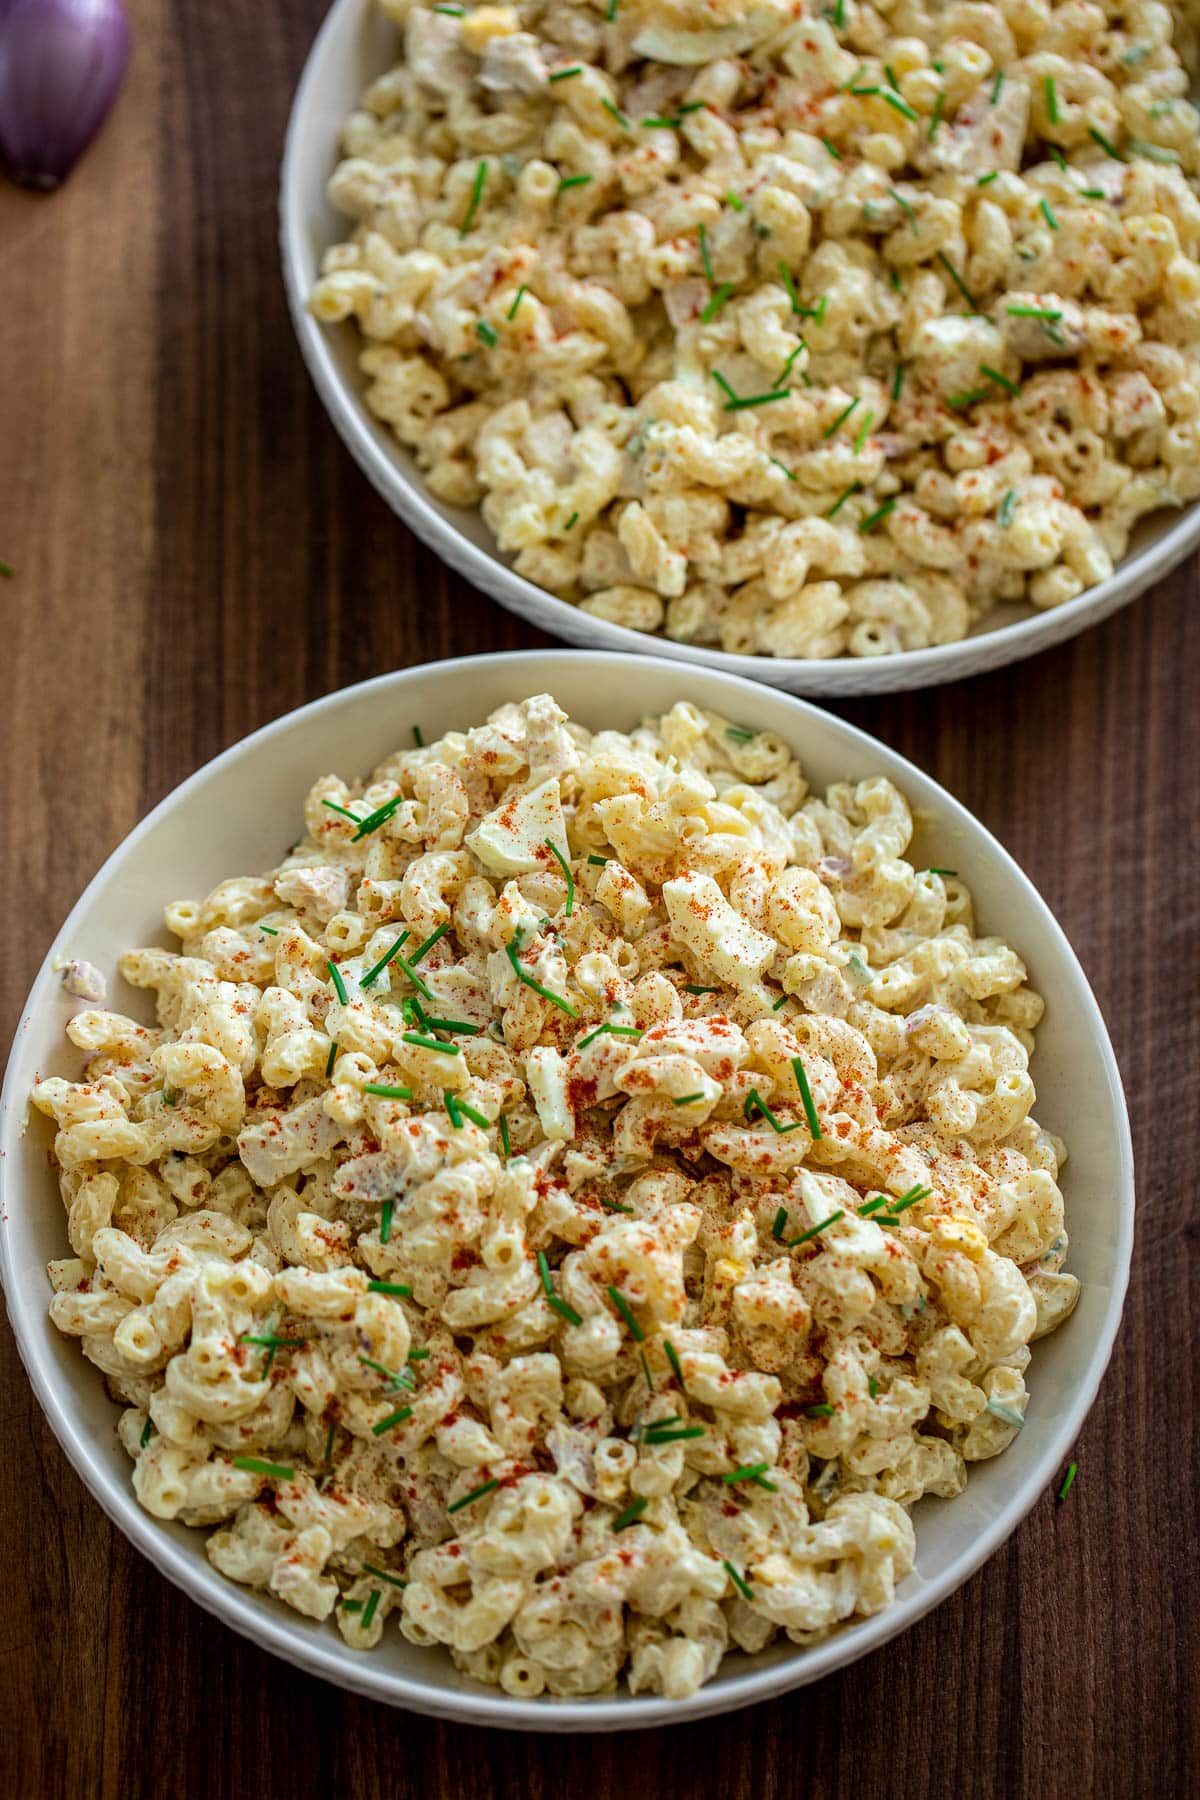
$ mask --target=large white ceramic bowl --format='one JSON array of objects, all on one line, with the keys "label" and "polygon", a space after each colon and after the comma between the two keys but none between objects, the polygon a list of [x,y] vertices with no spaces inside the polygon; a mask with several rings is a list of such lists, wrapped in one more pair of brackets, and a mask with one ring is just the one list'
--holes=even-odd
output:
[{"label": "large white ceramic bowl", "polygon": [[[484,1724],[549,1730],[621,1729],[688,1720],[761,1700],[822,1676],[891,1639],[950,1593],[990,1555],[1057,1478],[1107,1364],[1126,1285],[1134,1216],[1132,1155],[1119,1075],[1100,1012],[1068,943],[1043,901],[1000,845],[933,781],[870,737],[805,703],[728,675],[643,656],[546,650],[450,661],[386,675],[293,712],[228,750],[167,797],[108,860],[65,923],[35,982],[18,1027],[0,1107],[0,1272],[21,1355],[51,1425],[78,1472],[115,1523],[172,1581],[236,1629],[295,1664],[359,1692],[423,1712]],[[974,1467],[965,1493],[955,1501],[923,1500],[916,1512],[917,1566],[891,1610],[847,1627],[810,1650],[780,1644],[756,1658],[733,1655],[710,1684],[683,1702],[627,1694],[573,1701],[510,1699],[457,1673],[443,1650],[414,1648],[390,1630],[384,1647],[365,1655],[346,1648],[338,1633],[225,1580],[206,1561],[203,1533],[153,1519],[138,1507],[99,1372],[49,1324],[46,1260],[68,1253],[64,1213],[47,1157],[51,1131],[26,1098],[37,1073],[77,1075],[80,1058],[62,1034],[75,1003],[64,992],[54,965],[63,956],[87,958],[109,976],[111,1004],[150,1020],[147,997],[115,978],[116,959],[127,946],[169,941],[159,921],[168,899],[207,892],[221,877],[271,866],[299,828],[303,798],[317,774],[366,772],[419,724],[427,737],[477,722],[499,704],[545,690],[587,726],[624,728],[683,697],[778,733],[796,750],[814,786],[884,772],[903,789],[921,818],[915,855],[925,864],[955,867],[975,891],[982,929],[1002,934],[1017,947],[1048,1004],[1033,1065],[1040,1121],[1070,1139],[1071,1157],[1064,1174],[1073,1269],[1083,1283],[1079,1306],[1066,1327],[1034,1348],[1027,1424],[1005,1455]]]},{"label": "large white ceramic bowl", "polygon": [[325,250],[346,235],[347,223],[329,204],[324,190],[337,160],[339,128],[369,82],[389,67],[395,56],[396,33],[373,0],[336,0],[313,45],[295,99],[286,138],[280,198],[281,250],[290,310],[304,358],[329,415],[350,452],[386,502],[445,563],[500,603],[560,639],[585,646],[655,654],[726,670],[799,693],[825,695],[891,692],[937,684],[1005,665],[1060,642],[1095,624],[1161,580],[1200,540],[1200,503],[1143,522],[1129,555],[1112,576],[1064,605],[1045,612],[1011,605],[996,608],[970,637],[958,643],[873,658],[789,659],[740,655],[655,637],[594,618],[514,572],[476,511],[444,505],[430,493],[411,456],[365,406],[357,358],[361,340],[351,322],[333,329],[313,319],[305,305]]}]

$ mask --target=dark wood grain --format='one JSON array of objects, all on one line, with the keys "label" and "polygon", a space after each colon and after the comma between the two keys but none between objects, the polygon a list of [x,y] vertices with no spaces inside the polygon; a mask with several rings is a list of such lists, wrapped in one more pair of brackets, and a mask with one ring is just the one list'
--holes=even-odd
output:
[{"label": "dark wood grain", "polygon": [[[772,1800],[776,1796],[1186,1796],[1200,1791],[1196,1202],[1200,998],[1196,994],[1200,605],[1195,564],[1092,633],[1035,661],[959,686],[841,709],[930,770],[990,826],[1035,878],[1078,948],[1110,1025],[1127,1085],[1138,1151],[1140,1219],[1130,1300],[1111,1370],[1078,1444],[1079,1481],[1064,1507],[1047,1494],[1005,1549],[945,1605],[884,1651],[811,1689],[731,1719],[626,1739],[546,1740],[442,1726],[349,1697],[271,1660],[183,1599],[117,1536],[65,1462],[34,1403],[5,1325],[0,1350],[0,1795],[191,1796],[337,1794],[550,1800],[687,1793],[699,1800]],[[18,572],[0,591],[6,672],[0,719],[0,1041],[8,1039],[37,963],[86,878],[149,806],[206,758],[276,714],[336,686],[415,661],[545,641],[447,574],[388,513],[344,453],[310,389],[288,326],[276,259],[275,190],[283,121],[322,0],[178,0],[172,9],[138,0],[132,76],[109,127],[65,189],[50,201],[0,189],[0,552]]]}]

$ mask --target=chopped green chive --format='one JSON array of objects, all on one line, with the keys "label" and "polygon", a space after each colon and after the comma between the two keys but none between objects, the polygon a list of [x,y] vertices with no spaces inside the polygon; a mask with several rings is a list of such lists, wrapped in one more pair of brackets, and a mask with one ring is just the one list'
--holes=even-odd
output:
[{"label": "chopped green chive", "polygon": [[415,747],[424,747],[424,742],[419,725],[413,723],[412,732]]},{"label": "chopped green chive", "polygon": [[381,1589],[375,1588],[371,1592],[363,1612],[362,1621],[362,1627],[365,1631],[370,1628],[381,1597]]},{"label": "chopped green chive", "polygon": [[1017,396],[1021,391],[1020,384],[1012,380],[1000,372],[988,365],[980,364],[980,373],[1006,390],[1010,395]]},{"label": "chopped green chive", "polygon": [[462,1127],[462,1117],[455,1098],[452,1092],[445,1090],[443,1096],[445,1109],[450,1119],[452,1125],[456,1130]]},{"label": "chopped green chive", "polygon": [[868,1381],[868,1393],[870,1398],[876,1398],[878,1391],[878,1381],[872,1376]]},{"label": "chopped green chive", "polygon": [[835,0],[832,17],[835,28],[840,31],[845,27],[845,0]]},{"label": "chopped green chive", "polygon": [[[348,1613],[354,1613],[361,1612],[363,1604],[361,1600],[342,1600],[340,1603],[341,1611]],[[433,10],[441,10],[436,8]]]},{"label": "chopped green chive", "polygon": [[1089,134],[1096,143],[1113,159],[1121,162],[1125,160],[1121,154],[1106,136],[1094,127],[1089,127]]},{"label": "chopped green chive", "polygon": [[331,1421],[327,1432],[322,1459],[326,1464],[331,1463],[336,1433],[336,1421]]},{"label": "chopped green chive", "polygon": [[352,841],[357,842],[378,829],[389,820],[398,808],[404,803],[402,795],[398,794],[390,800],[384,803],[358,822],[358,829],[355,833]]},{"label": "chopped green chive", "polygon": [[506,1117],[501,1115],[499,1119],[499,1128],[502,1146],[506,1157],[510,1157],[512,1153],[508,1122]]},{"label": "chopped green chive", "polygon": [[615,1286],[609,1285],[607,1289],[608,1295],[637,1343],[644,1342],[645,1334],[638,1322],[628,1302]]},{"label": "chopped green chive", "polygon": [[1085,187],[1080,190],[1081,196],[1091,199],[1102,200],[1106,200],[1108,196],[1103,188]]},{"label": "chopped green chive", "polygon": [[[411,1297],[412,1287],[403,1284],[377,1280],[370,1280],[368,1284],[368,1291],[398,1297]],[[381,1232],[381,1241],[387,1241]],[[387,1206],[393,1204],[388,1201]]]},{"label": "chopped green chive", "polygon": [[391,1429],[412,1417],[413,1410],[411,1406],[405,1406],[390,1414],[385,1418],[372,1426],[372,1434],[378,1438]]},{"label": "chopped green chive", "polygon": [[412,965],[419,963],[436,942],[450,929],[450,921],[438,926],[434,931],[420,946],[413,954],[410,960]]},{"label": "chopped green chive", "polygon": [[755,1464],[743,1466],[722,1474],[720,1478],[724,1484],[731,1485],[744,1481],[750,1481],[771,1492],[778,1492],[777,1485],[764,1478],[771,1465],[767,1461]]},{"label": "chopped green chive", "polygon": [[755,1598],[753,1590],[744,1577],[728,1559],[723,1559],[723,1565],[730,1578],[744,1599],[751,1602]]},{"label": "chopped green chive", "polygon": [[958,874],[957,870],[946,868],[937,868],[930,866],[924,872],[944,877],[956,878]]},{"label": "chopped green chive", "polygon": [[919,226],[915,209],[909,201],[895,189],[890,189],[889,193],[908,218],[914,235],[919,235]]},{"label": "chopped green chive", "polygon": [[1146,44],[1137,44],[1120,58],[1121,62],[1124,66],[1132,66],[1144,59],[1150,54],[1151,46]]},{"label": "chopped green chive", "polygon": [[1061,310],[1057,310],[1023,305],[1008,305],[1006,311],[1009,316],[1034,318],[1042,321],[1055,322],[1060,321],[1063,315]]},{"label": "chopped green chive", "polygon": [[976,186],[981,187],[990,184],[998,179],[999,175],[999,170],[993,170],[977,179]]},{"label": "chopped green chive", "polygon": [[415,1385],[413,1376],[407,1369],[398,1373],[375,1360],[360,1354],[357,1359],[365,1366],[385,1378],[389,1387],[404,1387],[410,1389]]},{"label": "chopped green chive", "polygon": [[459,1046],[445,1043],[435,1038],[430,1038],[418,1033],[405,1033],[401,1035],[403,1042],[432,1051],[436,1051],[446,1055],[457,1055],[461,1053]]},{"label": "chopped green chive", "polygon": [[588,865],[605,867],[611,859],[607,857],[594,854],[589,854],[587,858]]},{"label": "chopped green chive", "polygon": [[564,1013],[573,1018],[578,1017],[577,1009],[566,1000],[550,991],[527,972],[519,962],[518,954],[525,927],[520,927],[505,948],[507,958],[519,980]]},{"label": "chopped green chive", "polygon": [[626,1528],[638,1519],[649,1503],[647,1496],[637,1496],[628,1503],[617,1515],[612,1524],[611,1529],[614,1534]]},{"label": "chopped green chive", "polygon": [[918,116],[912,107],[898,94],[886,88],[874,90],[882,100],[911,122],[917,122]]},{"label": "chopped green chive", "polygon": [[335,1041],[331,1043],[324,1073],[324,1077],[327,1081],[331,1079],[339,1048],[337,1042]]},{"label": "chopped green chive", "polygon": [[687,984],[685,990],[689,993],[695,995],[716,994],[720,992],[719,988],[700,985],[698,984]]},{"label": "chopped green chive", "polygon": [[148,1416],[145,1423],[139,1439],[139,1448],[145,1448],[154,1430],[153,1422]]},{"label": "chopped green chive", "polygon": [[859,533],[866,534],[872,532],[891,514],[898,502],[898,497],[893,496],[888,499],[875,511],[859,522]]},{"label": "chopped green chive", "polygon": [[797,291],[793,277],[785,262],[781,261],[778,265],[778,269],[782,283],[787,291],[792,310],[795,314],[803,314],[804,310]]},{"label": "chopped green chive", "polygon": [[1059,224],[1047,200],[1043,198],[1039,203],[1039,209],[1051,230],[1055,231],[1059,230]]},{"label": "chopped green chive", "polygon": [[758,1112],[777,1135],[785,1135],[802,1127],[799,1121],[786,1126],[781,1125],[759,1094],[757,1088],[751,1088],[744,1104],[744,1111],[748,1124],[754,1112]]},{"label": "chopped green chive", "polygon": [[953,409],[960,410],[966,409],[984,401],[990,400],[992,396],[989,391],[976,389],[949,396],[946,402],[947,406]]},{"label": "chopped green chive", "polygon": [[1005,72],[999,71],[996,76],[991,93],[991,103],[993,106],[997,104],[1005,81]]},{"label": "chopped green chive", "polygon": [[938,251],[938,258],[958,289],[974,312],[978,311],[976,300],[958,271],[944,252]]},{"label": "chopped green chive", "polygon": [[723,410],[729,412],[748,409],[783,400],[789,397],[790,390],[778,389],[751,396],[736,396],[725,403]]},{"label": "chopped green chive", "polygon": [[545,1251],[538,1251],[536,1258],[544,1292],[547,1297],[553,1296],[554,1290]]},{"label": "chopped green chive", "polygon": [[1137,139],[1130,139],[1129,147],[1131,151],[1156,163],[1172,165],[1180,163],[1178,152]]},{"label": "chopped green chive", "polygon": [[834,1417],[834,1408],[828,1402],[815,1405],[809,1406],[804,1409],[807,1415],[814,1418]]},{"label": "chopped green chive", "polygon": [[730,725],[725,728],[724,735],[733,741],[744,744],[753,741],[758,734],[751,730],[738,726]]},{"label": "chopped green chive", "polygon": [[853,453],[857,456],[863,448],[875,418],[874,411],[867,411],[854,440]]},{"label": "chopped green chive", "polygon": [[704,1099],[704,1095],[702,1091],[698,1091],[681,1097],[674,1097],[671,1103],[675,1106],[680,1106],[689,1105]]},{"label": "chopped green chive", "polygon": [[887,1214],[881,1219],[879,1223],[894,1223],[900,1215],[932,1194],[932,1189],[917,1184],[898,1199],[890,1204]]},{"label": "chopped green chive", "polygon": [[514,319],[519,308],[522,299],[528,290],[526,285],[522,284],[519,288],[511,306],[508,311],[506,317],[510,322]]},{"label": "chopped green chive", "polygon": [[741,212],[745,210],[745,202],[735,193],[731,190],[726,190],[724,197],[728,205],[736,212]]},{"label": "chopped green chive", "polygon": [[499,1487],[499,1478],[494,1478],[447,1506],[446,1513],[453,1513],[473,1503]]},{"label": "chopped green chive", "polygon": [[823,438],[827,440],[831,438],[861,403],[861,398],[856,398],[849,403],[823,432]]},{"label": "chopped green chive", "polygon": [[567,897],[565,909],[565,917],[571,917],[573,909],[575,890],[574,881],[568,860],[553,842],[547,837],[545,844],[561,868],[567,884]]},{"label": "chopped green chive", "polygon": [[816,1140],[820,1140],[822,1136],[821,1128],[802,1060],[798,1056],[792,1059],[792,1066],[812,1136]]},{"label": "chopped green chive", "polygon": [[233,1458],[233,1467],[249,1472],[256,1473],[284,1481],[292,1481],[295,1477],[295,1472],[293,1467],[248,1456]]},{"label": "chopped green chive", "polygon": [[429,1358],[432,1352],[427,1348],[417,1348],[409,1350],[407,1360],[411,1362],[425,1360]]},{"label": "chopped green chive", "polygon": [[581,65],[575,65],[565,69],[556,71],[548,76],[549,83],[553,83],[582,74],[583,70]]},{"label": "chopped green chive", "polygon": [[273,1348],[302,1347],[308,1340],[303,1337],[282,1337],[271,1334],[244,1334],[239,1338],[240,1342]]},{"label": "chopped green chive", "polygon": [[456,17],[460,17],[464,16],[465,8],[457,5],[444,4],[434,5],[433,11],[446,16]]},{"label": "chopped green chive", "polygon": [[734,284],[725,282],[716,288],[700,315],[700,323],[705,324],[710,323],[719,313],[726,302],[735,291]]},{"label": "chopped green chive", "polygon": [[639,1352],[639,1358],[648,1388],[651,1392],[655,1392],[656,1388],[646,1355],[645,1350],[641,1349]]},{"label": "chopped green chive", "polygon": [[703,266],[707,278],[711,284],[715,284],[715,276],[712,267],[708,243],[706,226],[702,222],[698,228],[698,236]]},{"label": "chopped green chive", "polygon": [[788,479],[794,482],[799,480],[798,476],[777,458],[770,456],[768,461],[783,472]]},{"label": "chopped green chive", "polygon": [[1057,1498],[1059,1502],[1065,1500],[1075,1480],[1077,1473],[1077,1463],[1073,1461],[1068,1466],[1065,1478],[1058,1492]]},{"label": "chopped green chive", "polygon": [[818,1224],[789,1241],[787,1246],[790,1248],[815,1238],[844,1216],[844,1209],[840,1209],[831,1214]]},{"label": "chopped green chive", "polygon": [[893,376],[891,395],[894,402],[899,400],[903,386],[906,369],[906,364],[900,361],[896,366]]},{"label": "chopped green chive", "polygon": [[332,960],[327,960],[327,966],[339,1002],[345,1006],[348,1002],[348,995],[340,972]]},{"label": "chopped green chive", "polygon": [[772,1236],[777,1241],[781,1240],[788,1221],[788,1212],[786,1206],[781,1205],[776,1213],[772,1227]]},{"label": "chopped green chive", "polygon": [[795,996],[785,993],[778,998],[778,1000],[773,1003],[772,1008],[772,1012],[778,1012]]},{"label": "chopped green chive", "polygon": [[613,1035],[637,1037],[642,1035],[641,1031],[635,1028],[618,1026],[606,1021],[577,1042],[576,1049],[581,1050],[589,1045],[601,1035]]},{"label": "chopped green chive", "polygon": [[594,177],[589,174],[578,174],[561,178],[556,191],[560,194],[566,191],[588,185],[593,181]]},{"label": "chopped green chive", "polygon": [[726,378],[717,371],[712,371],[713,378],[731,401],[737,398],[736,392]]},{"label": "chopped green chive", "polygon": [[482,1035],[481,1027],[470,1021],[427,1016],[424,1023],[431,1030],[471,1036]]},{"label": "chopped green chive", "polygon": [[472,225],[482,197],[487,178],[488,168],[487,159],[479,161],[474,179],[466,215],[459,233],[460,239],[465,238]]},{"label": "chopped green chive", "polygon": [[857,481],[848,486],[827,511],[825,517],[833,518],[846,502],[854,495],[862,491],[862,483]]},{"label": "chopped green chive", "polygon": [[890,1197],[883,1194],[879,1194],[872,1197],[857,1209],[859,1216],[866,1217],[884,1207],[888,1206]]},{"label": "chopped green chive", "polygon": [[498,342],[498,335],[495,330],[487,321],[481,319],[476,321],[475,329],[478,336],[487,347],[494,347]]},{"label": "chopped green chive", "polygon": [[842,154],[828,137],[822,137],[820,140],[830,156],[837,160],[842,160]]},{"label": "chopped green chive", "polygon": [[616,19],[619,7],[619,0],[608,0],[606,15],[606,19],[610,22]]},{"label": "chopped green chive", "polygon": [[389,950],[360,980],[360,987],[364,989],[371,986],[395,956],[409,937],[410,933],[406,928],[397,938]]},{"label": "chopped green chive", "polygon": [[635,1216],[633,1208],[616,1201],[601,1196],[601,1205],[606,1211]]},{"label": "chopped green chive", "polygon": [[461,1115],[467,1118],[481,1129],[490,1129],[493,1122],[478,1110],[460,1098],[457,1102],[457,1106]]},{"label": "chopped green chive", "polygon": [[268,935],[274,936],[279,935],[279,930],[266,925],[260,924],[258,928],[263,932]]},{"label": "chopped green chive", "polygon": [[998,524],[1003,528],[1007,528],[1011,525],[1016,503],[1016,497],[1015,490],[1009,488],[1004,495],[1000,503],[997,514]]},{"label": "chopped green chive", "polygon": [[1056,85],[1053,76],[1047,75],[1044,79],[1043,83],[1048,119],[1051,124],[1059,124],[1060,118]]},{"label": "chopped green chive", "polygon": [[1067,161],[1061,150],[1054,146],[1049,146],[1049,153],[1050,155],[1062,172],[1067,173],[1069,169]]},{"label": "chopped green chive", "polygon": [[687,1440],[692,1440],[703,1437],[705,1433],[704,1426],[697,1425],[685,1427],[674,1427],[661,1431],[655,1430],[653,1426],[647,1429],[643,1440],[647,1445],[656,1446]]},{"label": "chopped green chive", "polygon": [[664,1351],[675,1378],[682,1390],[684,1387],[684,1376],[677,1352],[670,1340],[664,1339],[663,1344]]},{"label": "chopped green chive", "polygon": [[378,1580],[384,1580],[392,1588],[407,1588],[408,1584],[407,1580],[401,1580],[398,1575],[389,1575],[389,1571],[374,1567],[374,1562],[363,1562],[363,1575],[373,1575]]},{"label": "chopped green chive", "polygon": [[626,131],[629,127],[629,121],[626,115],[607,98],[602,98],[601,103],[604,110],[609,113],[620,127]]},{"label": "chopped green chive", "polygon": [[394,1202],[389,1199],[382,1204],[379,1236],[381,1244],[387,1244],[390,1239],[393,1215]]},{"label": "chopped green chive", "polygon": [[1024,1422],[1024,1416],[1017,1410],[1000,1401],[990,1398],[987,1402],[987,1410],[1003,1422],[1017,1429],[1022,1429]]},{"label": "chopped green chive", "polygon": [[927,134],[930,140],[934,139],[942,121],[945,101],[945,90],[939,90],[936,99]]}]

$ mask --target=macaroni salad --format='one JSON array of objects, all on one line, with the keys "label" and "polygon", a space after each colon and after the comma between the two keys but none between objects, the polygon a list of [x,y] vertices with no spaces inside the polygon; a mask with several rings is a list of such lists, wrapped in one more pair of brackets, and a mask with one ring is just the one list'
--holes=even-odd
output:
[{"label": "macaroni salad", "polygon": [[958,640],[999,601],[1056,607],[1112,573],[1139,518],[1200,496],[1200,116],[1186,98],[1196,6],[1026,0],[562,0],[452,6],[381,0],[403,31],[403,52],[346,123],[329,197],[355,228],[326,255],[309,306],[322,322],[358,321],[367,405],[414,453],[436,498],[481,513],[517,572],[601,619],[685,642],[777,657],[875,656]]},{"label": "macaroni salad", "polygon": [[812,792],[784,742],[682,703],[630,733],[585,731],[544,694],[499,710],[482,726],[392,754],[361,784],[323,775],[307,796],[304,837],[271,875],[236,877],[165,910],[180,949],[136,948],[120,959],[124,980],[157,996],[156,1026],[83,1002],[66,1029],[87,1060],[80,1080],[42,1079],[32,1099],[49,1116],[73,1256],[51,1264],[52,1320],[105,1375],[140,1503],[156,1517],[205,1528],[214,1567],[373,1648],[390,1626],[512,1695],[587,1695],[616,1685],[684,1697],[713,1675],[727,1651],[815,1642],[844,1620],[885,1609],[914,1563],[913,1503],[963,1491],[969,1464],[1003,1452],[1024,1424],[1031,1341],[1060,1325],[1077,1301],[1056,1174],[1065,1148],[1033,1120],[1029,1057],[1043,1004],[1006,941],[977,933],[969,891],[955,872],[906,860],[914,825],[905,797],[884,777]]}]

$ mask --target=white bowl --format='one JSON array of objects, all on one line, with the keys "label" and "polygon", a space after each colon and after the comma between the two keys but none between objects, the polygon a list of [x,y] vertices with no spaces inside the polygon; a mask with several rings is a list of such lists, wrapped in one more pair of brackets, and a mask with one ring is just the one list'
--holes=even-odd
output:
[{"label": "white bowl", "polygon": [[[269,725],[208,764],[163,801],[107,861],[67,920],[38,975],[17,1031],[0,1108],[0,1271],[20,1352],[50,1424],[80,1475],[115,1523],[171,1580],[241,1632],[294,1663],[356,1691],[422,1712],[493,1725],[551,1730],[620,1729],[693,1719],[763,1699],[823,1676],[894,1637],[955,1589],[996,1549],[1060,1473],[1109,1357],[1127,1281],[1133,1218],[1132,1153],[1118,1071],[1099,1010],[1067,941],[1040,896],[998,843],[932,780],[875,740],[806,703],[727,675],[646,657],[555,650],[461,659],[390,674],[324,698]],[[1071,1157],[1064,1174],[1073,1269],[1083,1284],[1071,1321],[1034,1350],[1028,1423],[1005,1455],[974,1467],[966,1491],[955,1501],[924,1500],[917,1510],[917,1566],[890,1611],[846,1627],[810,1650],[778,1645],[756,1658],[731,1656],[711,1683],[683,1702],[629,1695],[570,1701],[510,1699],[455,1672],[445,1651],[414,1648],[393,1631],[382,1648],[364,1656],[345,1647],[334,1626],[316,1624],[223,1578],[206,1561],[203,1532],[154,1520],[138,1506],[99,1372],[49,1324],[46,1260],[68,1253],[64,1213],[48,1161],[49,1123],[31,1111],[27,1094],[37,1074],[78,1075],[80,1059],[62,1033],[77,1004],[62,990],[54,958],[86,957],[109,976],[111,1004],[149,1020],[147,998],[115,978],[116,959],[127,946],[166,941],[161,909],[172,897],[203,894],[224,876],[267,868],[292,840],[311,781],[322,772],[366,772],[419,724],[427,737],[480,721],[492,707],[545,689],[585,724],[625,728],[682,697],[778,733],[797,751],[814,786],[883,772],[901,787],[920,816],[918,857],[925,863],[958,868],[975,893],[981,925],[1014,943],[1048,1005],[1033,1066],[1040,1121],[1069,1138]]]},{"label": "white bowl", "polygon": [[1160,580],[1200,541],[1200,503],[1144,521],[1135,534],[1132,551],[1112,576],[1057,608],[1042,612],[1014,604],[996,608],[966,640],[952,644],[873,658],[789,659],[734,654],[639,632],[592,617],[512,571],[476,510],[446,506],[432,496],[412,457],[366,407],[357,359],[362,340],[352,322],[333,328],[319,324],[305,307],[325,249],[344,238],[349,224],[329,204],[324,190],[338,159],[338,132],[367,85],[394,62],[397,34],[373,0],[336,0],[313,45],[295,98],[286,138],[280,197],[281,250],[289,305],[301,350],[323,403],[349,451],[385,501],[446,564],[500,603],[558,638],[584,646],[655,654],[738,674],[801,694],[832,695],[890,692],[929,686],[1002,666],[1067,639],[1104,618]]}]

